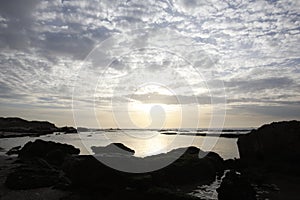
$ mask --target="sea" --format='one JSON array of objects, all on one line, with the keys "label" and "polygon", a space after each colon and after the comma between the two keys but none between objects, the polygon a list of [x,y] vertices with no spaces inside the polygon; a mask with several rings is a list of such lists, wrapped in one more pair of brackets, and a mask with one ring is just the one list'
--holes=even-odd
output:
[{"label": "sea", "polygon": [[[70,144],[80,149],[82,155],[93,154],[91,147],[105,146],[111,143],[121,143],[130,148],[135,150],[135,156],[140,157],[144,157],[167,152],[177,148],[192,146],[197,147],[204,151],[213,151],[219,154],[222,158],[227,159],[239,158],[239,155],[237,147],[237,138],[229,138],[219,137],[215,134],[247,134],[252,129],[246,128],[240,128],[238,129],[224,129],[220,131],[201,129],[181,129],[179,130],[175,129],[161,130],[147,129],[149,130],[141,129],[102,129],[88,130],[73,134],[54,133],[37,137],[28,137],[4,138],[0,139],[0,147],[3,149],[2,154],[13,147],[22,146],[29,141],[33,141],[37,139],[41,139],[47,141],[51,141]],[[197,136],[199,133],[208,135],[206,136]]]},{"label": "sea", "polygon": [[[246,128],[240,128],[238,129],[208,130],[204,129],[190,129],[178,130],[174,129],[164,130],[126,129],[122,130],[116,129],[87,130],[74,134],[55,133],[36,137],[27,137],[5,138],[0,138],[0,146],[2,149],[0,152],[3,155],[10,149],[17,146],[22,146],[28,142],[40,139],[47,141],[52,141],[62,143],[70,144],[80,149],[80,154],[85,155],[94,154],[90,147],[96,147],[109,145],[111,143],[121,143],[135,151],[135,156],[140,157],[145,157],[162,153],[165,153],[174,149],[191,146],[197,147],[204,151],[212,151],[217,153],[224,159],[230,159],[239,158],[239,154],[237,146],[237,138],[231,137],[232,138],[218,137],[218,134],[247,134],[252,129]],[[217,200],[217,195],[216,188],[219,187],[221,180],[217,180],[209,185],[201,186],[192,192],[191,195],[206,199]],[[199,133],[208,135],[206,136],[197,136]]]}]

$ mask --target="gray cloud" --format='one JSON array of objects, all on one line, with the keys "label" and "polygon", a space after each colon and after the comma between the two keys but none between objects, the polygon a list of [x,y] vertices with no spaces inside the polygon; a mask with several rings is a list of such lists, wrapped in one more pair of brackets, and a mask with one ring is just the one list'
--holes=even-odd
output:
[{"label": "gray cloud", "polygon": [[[110,60],[114,59],[109,72],[113,75],[124,76],[141,64],[151,65],[151,70],[155,69],[158,81],[163,81],[171,77],[170,69],[178,68],[185,69],[184,65],[180,66],[177,60],[161,59],[161,64],[152,59],[165,56],[160,50],[143,57],[132,57],[114,58],[115,52],[155,46],[169,50],[169,45],[178,47],[174,52],[189,61],[193,60],[196,68],[205,78],[223,80],[227,94],[229,108],[239,110],[244,109],[248,112],[272,115],[280,115],[280,110],[287,116],[290,111],[292,117],[299,117],[292,109],[299,104],[300,68],[300,4],[296,1],[240,1],[228,2],[224,1],[166,0],[147,2],[136,0],[124,1],[118,0],[92,1],[47,1],[29,0],[25,2],[21,0],[3,1],[0,8],[0,80],[0,97],[2,102],[40,106],[67,107],[71,104],[70,98],[78,73],[88,76],[89,83],[82,86],[82,96],[91,94],[99,77]],[[210,98],[203,86],[192,79],[191,72],[187,70],[180,75],[181,81],[168,82],[167,86],[182,93],[178,94],[185,104],[193,102],[183,85],[187,85],[196,90],[196,98],[200,103],[209,104]],[[109,44],[89,63],[89,68],[79,70],[82,61],[95,46],[118,32],[125,40]],[[150,102],[164,101],[169,104],[174,104],[174,97],[158,94],[147,100],[148,94],[135,96],[135,100]],[[108,80],[98,95],[106,103],[116,80]],[[132,29],[155,29],[148,35],[142,31],[138,34],[129,34]],[[135,86],[123,83],[119,89],[130,90]],[[171,37],[167,30],[176,31],[176,37]],[[142,74],[140,82],[147,79],[147,75]],[[217,86],[213,86],[212,92],[218,90]],[[85,103],[91,103],[90,98]],[[287,111],[282,111],[284,105]]]}]

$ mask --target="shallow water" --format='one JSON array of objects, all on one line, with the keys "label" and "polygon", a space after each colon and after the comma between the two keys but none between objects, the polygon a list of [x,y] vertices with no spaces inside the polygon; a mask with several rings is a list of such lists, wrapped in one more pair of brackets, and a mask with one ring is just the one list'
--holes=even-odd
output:
[{"label": "shallow water", "polygon": [[29,141],[33,141],[37,139],[42,139],[48,141],[52,141],[70,144],[73,145],[81,150],[81,154],[94,154],[91,150],[91,146],[105,146],[113,142],[119,142],[135,150],[135,156],[142,157],[168,152],[173,149],[190,146],[195,146],[205,151],[213,151],[217,153],[225,159],[234,158],[238,158],[239,156],[236,143],[237,139],[233,138],[206,137],[200,136],[174,135],[164,135],[154,130],[120,130],[116,131],[107,131],[85,132],[78,134],[58,134],[58,133],[36,137],[29,137],[7,138],[0,139],[0,146],[5,150],[0,153],[3,153],[13,147],[23,145]]}]

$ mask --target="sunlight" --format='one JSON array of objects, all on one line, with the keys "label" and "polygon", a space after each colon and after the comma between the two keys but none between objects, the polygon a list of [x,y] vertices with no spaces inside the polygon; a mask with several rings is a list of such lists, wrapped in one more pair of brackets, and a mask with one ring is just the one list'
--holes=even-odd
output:
[{"label": "sunlight", "polygon": [[138,102],[133,102],[128,104],[128,110],[130,118],[134,125],[138,128],[163,128],[168,124],[173,124],[175,120],[177,123],[179,117],[180,119],[180,115],[179,115],[181,111],[180,106],[176,105],[177,106],[158,103],[154,104],[150,104]]}]

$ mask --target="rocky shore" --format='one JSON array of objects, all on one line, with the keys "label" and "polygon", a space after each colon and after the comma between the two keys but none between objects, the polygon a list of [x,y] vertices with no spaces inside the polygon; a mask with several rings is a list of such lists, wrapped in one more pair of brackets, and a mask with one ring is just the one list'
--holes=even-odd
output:
[{"label": "rocky shore", "polygon": [[76,129],[72,127],[57,127],[53,124],[49,122],[45,121],[28,121],[20,118],[10,117],[6,118],[2,117],[0,117],[0,138],[20,137],[27,136],[38,136],[42,135],[51,134],[55,132],[72,133],[77,133]]},{"label": "rocky shore", "polygon": [[[222,181],[217,191],[219,200],[256,200],[267,199],[274,200],[281,199],[294,200],[298,199],[298,191],[300,183],[300,164],[299,155],[300,139],[299,134],[300,122],[295,121],[279,122],[265,125],[247,134],[239,137],[238,144],[240,159],[223,160],[219,155],[213,152],[204,152],[198,148],[192,146],[185,149],[176,149],[167,153],[143,158],[134,157],[135,151],[120,143],[111,144],[105,147],[93,147],[94,155],[79,155],[79,149],[70,145],[40,140],[29,142],[22,147],[17,147],[11,150],[9,154],[16,154],[17,158],[3,161],[11,163],[0,167],[0,177],[3,183],[0,195],[0,199],[13,199],[10,192],[28,193],[32,194],[28,191],[42,191],[63,200],[74,199],[151,199],[200,199],[187,193],[201,185],[208,185],[217,179]],[[116,170],[100,162],[95,158],[107,159],[124,166],[126,162],[146,166],[156,161],[166,160],[178,156],[183,150],[187,150],[168,166],[154,171],[143,173],[129,173]],[[43,199],[52,199],[49,197],[43,196]]]},{"label": "rocky shore", "polygon": [[[225,199],[237,200],[240,199],[259,199],[282,200],[294,200],[299,199],[300,179],[300,121],[284,121],[282,122],[275,122],[268,124],[262,126],[256,130],[253,130],[248,134],[239,137],[237,142],[240,155],[240,159],[227,161],[228,167],[231,171],[226,175],[218,191],[220,200]],[[243,194],[248,194],[246,198]]]},{"label": "rocky shore", "polygon": [[[135,174],[118,171],[107,166],[97,160],[94,156],[84,155],[79,155],[79,150],[70,145],[51,142],[46,142],[42,140],[35,140],[37,141],[27,143],[24,147],[14,153],[18,154],[17,167],[6,177],[5,186],[12,190],[26,190],[49,187],[66,191],[68,195],[63,199],[138,199],[151,199],[155,198],[166,199],[197,199],[181,191],[181,187],[196,184],[207,184],[215,180],[217,176],[223,174],[224,168],[224,160],[216,153],[210,152],[200,159],[199,154],[205,154],[201,150],[195,147],[189,147],[175,162],[168,166],[153,172]],[[179,149],[172,151],[168,153],[147,158],[138,158],[131,155],[134,151],[123,145],[119,144],[111,144],[106,147],[96,148],[98,153],[97,156],[112,157],[119,161],[118,159],[132,159],[141,163],[149,163],[155,160],[171,157],[178,153]],[[114,151],[118,148],[129,154],[121,154],[120,151]]]}]

